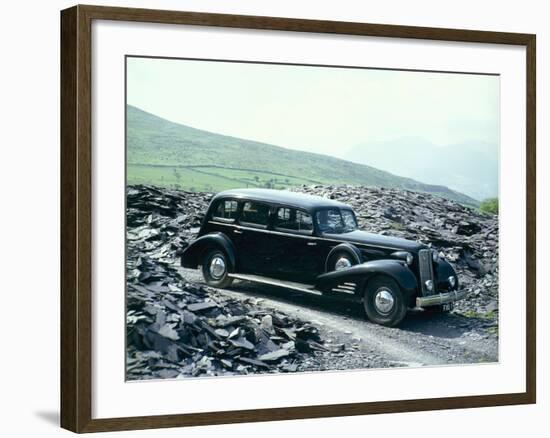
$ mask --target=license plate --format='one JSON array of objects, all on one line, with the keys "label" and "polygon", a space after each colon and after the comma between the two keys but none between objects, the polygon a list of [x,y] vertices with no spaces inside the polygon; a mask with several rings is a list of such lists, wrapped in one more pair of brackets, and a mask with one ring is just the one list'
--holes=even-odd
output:
[{"label": "license plate", "polygon": [[454,307],[454,303],[450,302],[452,303],[447,303],[442,305],[443,312],[444,311],[452,311]]}]

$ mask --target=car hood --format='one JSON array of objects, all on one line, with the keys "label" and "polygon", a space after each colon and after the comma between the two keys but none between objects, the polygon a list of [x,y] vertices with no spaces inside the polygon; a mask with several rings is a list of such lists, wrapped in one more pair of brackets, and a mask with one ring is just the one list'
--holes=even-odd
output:
[{"label": "car hood", "polygon": [[428,248],[424,244],[409,240],[400,238],[371,233],[359,230],[355,230],[347,233],[336,234],[324,233],[323,236],[332,239],[347,242],[391,248],[396,250],[402,250],[416,252],[423,248]]}]

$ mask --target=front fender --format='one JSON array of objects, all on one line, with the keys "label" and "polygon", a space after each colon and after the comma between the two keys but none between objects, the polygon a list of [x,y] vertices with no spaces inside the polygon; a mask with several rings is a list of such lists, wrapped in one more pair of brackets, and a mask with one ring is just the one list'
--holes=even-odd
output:
[{"label": "front fender", "polygon": [[329,291],[344,283],[356,283],[355,293],[362,296],[365,287],[369,280],[377,275],[386,275],[392,278],[398,283],[405,295],[409,298],[416,294],[418,283],[414,274],[408,267],[405,262],[398,260],[383,259],[370,261],[344,269],[323,274],[316,278],[316,289],[323,291]]},{"label": "front fender", "polygon": [[195,269],[200,265],[202,256],[207,249],[214,248],[218,248],[224,251],[227,256],[229,264],[228,271],[234,271],[236,264],[236,251],[233,243],[227,236],[220,232],[216,232],[214,233],[206,234],[193,241],[183,252],[181,258],[181,266],[185,268],[191,268]]},{"label": "front fender", "polygon": [[448,281],[449,276],[454,276],[456,280],[456,284],[454,289],[459,289],[460,286],[458,276],[456,272],[453,268],[451,264],[447,261],[443,259],[439,259],[435,266],[435,275],[437,290],[446,290],[451,288]]}]

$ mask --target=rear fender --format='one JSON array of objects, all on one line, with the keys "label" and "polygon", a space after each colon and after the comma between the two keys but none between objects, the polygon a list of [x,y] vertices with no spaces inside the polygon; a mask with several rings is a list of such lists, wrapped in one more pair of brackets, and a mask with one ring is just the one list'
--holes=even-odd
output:
[{"label": "rear fender", "polygon": [[228,271],[233,272],[236,266],[236,253],[234,245],[229,238],[222,233],[217,232],[204,235],[193,241],[183,252],[181,258],[181,266],[185,268],[191,268],[196,269],[200,264],[205,251],[209,249],[218,248],[224,251],[227,256],[229,264]]},{"label": "rear fender", "polygon": [[315,287],[323,292],[330,291],[334,288],[345,283],[356,283],[355,294],[361,296],[370,279],[378,275],[386,275],[393,279],[398,283],[406,297],[409,298],[416,295],[418,284],[416,277],[411,270],[407,267],[406,263],[399,260],[382,259],[370,261],[344,269],[323,274],[317,277]]}]

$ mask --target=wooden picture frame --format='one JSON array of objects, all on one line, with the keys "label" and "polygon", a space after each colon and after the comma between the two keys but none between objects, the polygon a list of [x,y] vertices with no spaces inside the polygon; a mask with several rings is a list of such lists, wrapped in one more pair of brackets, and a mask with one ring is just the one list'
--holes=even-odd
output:
[{"label": "wooden picture frame", "polygon": [[[311,20],[283,18],[88,6],[76,6],[61,12],[61,426],[75,432],[89,432],[264,421],[464,408],[536,403],[536,217],[535,96],[536,84],[535,75],[536,35],[527,34]],[[91,154],[92,112],[91,72],[92,66],[92,20],[105,20],[304,32],[461,42],[485,43],[522,46],[526,48],[526,155],[527,166],[526,219],[527,223],[526,246],[526,392],[519,393],[376,402],[356,403],[186,414],[92,419],[92,276],[91,268],[92,226],[92,158]]]}]

